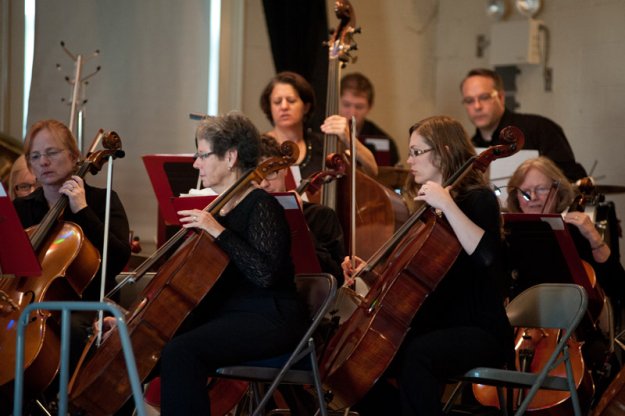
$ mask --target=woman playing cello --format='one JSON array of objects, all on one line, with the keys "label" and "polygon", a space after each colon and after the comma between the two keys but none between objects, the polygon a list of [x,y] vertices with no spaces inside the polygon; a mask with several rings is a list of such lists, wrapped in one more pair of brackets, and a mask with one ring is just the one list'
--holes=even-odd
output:
[{"label": "woman playing cello", "polygon": [[[24,228],[39,224],[47,214],[49,210],[63,195],[67,196],[69,203],[62,216],[62,220],[76,223],[82,230],[85,236],[101,253],[104,242],[104,230],[106,189],[89,186],[80,176],[75,174],[80,155],[75,139],[69,129],[61,122],[54,120],[41,120],[32,126],[25,142],[25,153],[28,166],[41,186],[29,195],[14,200],[14,205]],[[106,282],[108,290],[114,286],[115,276],[121,272],[130,258],[129,226],[125,210],[117,194],[113,191],[111,195],[110,225],[108,237],[109,245]],[[93,313],[73,313],[72,318],[71,345],[72,361],[76,361],[85,341],[93,319]],[[87,286],[82,295],[83,300],[99,300],[100,284],[97,277]]]},{"label": "woman playing cello", "polygon": [[[105,200],[106,190],[90,186],[80,177],[74,174],[80,155],[75,139],[70,130],[61,122],[54,120],[41,120],[32,126],[25,142],[25,153],[28,166],[41,186],[29,195],[14,200],[15,207],[24,228],[39,224],[50,208],[64,195],[68,197],[69,207],[63,214],[63,220],[73,222],[79,225],[87,238],[101,253],[104,239]],[[113,190],[111,200],[109,243],[109,252],[107,268],[107,289],[113,288],[115,276],[125,267],[130,256],[129,227],[125,210],[117,194]],[[92,282],[83,293],[83,300],[99,300],[99,286],[97,282]]]},{"label": "woman playing cello", "polygon": [[[412,321],[411,327],[386,374],[396,379],[399,384],[401,415],[434,415],[442,413],[440,400],[445,382],[450,376],[460,374],[474,366],[501,366],[510,361],[513,355],[513,334],[505,313],[502,297],[497,290],[502,250],[501,225],[498,201],[489,188],[481,172],[472,169],[453,189],[441,187],[475,152],[461,124],[455,120],[444,116],[435,116],[423,120],[411,126],[408,164],[414,177],[414,182],[408,195],[418,202],[422,201],[443,214],[451,226],[463,250],[437,288],[428,296]],[[389,414],[389,401],[376,397],[387,387],[380,380],[356,409],[363,414]],[[354,266],[348,257],[343,264],[345,278],[349,279],[356,269],[364,266],[364,262],[356,257]],[[376,403],[382,404],[383,408],[376,408]]]},{"label": "woman playing cello", "polygon": [[[215,285],[195,312],[193,329],[176,336],[165,346],[161,359],[161,402],[163,415],[183,414],[188,415],[210,414],[209,400],[206,391],[206,382],[211,371],[219,367],[286,353],[297,344],[307,325],[307,313],[297,296],[294,283],[294,270],[290,255],[290,231],[283,210],[276,199],[262,190],[251,186],[229,201],[216,217],[202,210],[184,210],[179,212],[184,227],[203,230],[212,236],[217,246],[229,256],[230,262]],[[197,152],[194,167],[198,170],[204,186],[221,193],[234,183],[241,174],[257,165],[260,145],[259,133],[250,121],[242,114],[233,113],[220,117],[208,117],[201,122],[196,131]]]},{"label": "woman playing cello", "polygon": [[[615,326],[618,328],[625,297],[625,271],[619,260],[618,253],[613,253],[609,245],[605,242],[587,213],[569,209],[575,199],[575,191],[562,171],[549,159],[545,157],[525,160],[515,171],[509,180],[508,187],[507,207],[510,212],[518,212],[530,214],[555,213],[562,213],[564,222],[570,224],[569,230],[580,258],[591,266],[600,287],[609,298],[616,318]],[[582,352],[586,365],[591,368],[597,396],[601,394],[618,369],[618,362],[610,357],[610,341],[593,325],[583,325],[582,336],[584,342]],[[534,281],[529,276],[523,275],[516,282],[515,292],[519,292],[532,284],[543,283]]]}]

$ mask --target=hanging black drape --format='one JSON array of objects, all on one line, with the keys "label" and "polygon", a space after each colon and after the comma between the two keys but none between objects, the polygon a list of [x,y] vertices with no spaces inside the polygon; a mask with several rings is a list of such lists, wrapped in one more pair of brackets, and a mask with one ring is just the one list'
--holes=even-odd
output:
[{"label": "hanging black drape", "polygon": [[322,43],[329,39],[326,9],[326,0],[263,0],[264,9],[276,72],[287,71],[297,72],[309,81],[313,87],[316,95],[316,110],[310,120],[310,125],[314,130],[318,130],[325,116],[325,109],[328,57],[328,50]]}]

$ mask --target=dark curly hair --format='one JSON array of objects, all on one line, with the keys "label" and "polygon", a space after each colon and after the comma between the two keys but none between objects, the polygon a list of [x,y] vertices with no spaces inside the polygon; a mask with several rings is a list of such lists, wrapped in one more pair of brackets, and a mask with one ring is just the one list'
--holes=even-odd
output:
[{"label": "dark curly hair", "polygon": [[315,108],[315,96],[313,88],[305,78],[295,72],[285,71],[279,73],[273,77],[264,89],[260,98],[260,105],[262,110],[272,125],[274,125],[274,121],[272,117],[271,110],[270,96],[276,84],[287,84],[292,86],[296,91],[303,102],[309,105],[309,109],[305,115],[303,120],[305,125],[310,120]]},{"label": "dark curly hair", "polygon": [[219,159],[223,159],[227,151],[232,149],[236,149],[238,154],[237,161],[237,165],[243,172],[256,167],[259,159],[260,151],[260,135],[258,130],[246,116],[239,112],[232,112],[221,116],[209,116],[203,119],[198,126],[196,132],[196,145],[199,140],[204,140],[211,144],[212,150]]}]

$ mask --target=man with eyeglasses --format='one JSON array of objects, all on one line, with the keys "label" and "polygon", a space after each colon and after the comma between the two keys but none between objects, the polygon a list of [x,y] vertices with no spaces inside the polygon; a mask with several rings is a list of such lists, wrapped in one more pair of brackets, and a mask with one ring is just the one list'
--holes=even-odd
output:
[{"label": "man with eyeglasses", "polygon": [[506,126],[513,125],[521,129],[525,136],[525,149],[539,150],[540,155],[547,157],[553,161],[562,169],[569,180],[573,181],[587,176],[585,169],[576,161],[571,147],[561,127],[549,119],[538,115],[515,113],[505,108],[505,96],[502,78],[495,72],[489,69],[479,68],[470,70],[461,83],[462,102],[471,121],[476,126],[476,131],[472,139],[473,144],[478,147],[486,147],[499,144],[499,133]]}]

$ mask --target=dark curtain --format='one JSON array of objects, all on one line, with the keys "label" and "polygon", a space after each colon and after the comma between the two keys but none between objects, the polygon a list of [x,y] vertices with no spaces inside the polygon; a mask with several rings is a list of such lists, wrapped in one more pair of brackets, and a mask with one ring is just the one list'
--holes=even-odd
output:
[{"label": "dark curtain", "polygon": [[287,71],[297,72],[308,80],[313,87],[316,95],[316,109],[310,121],[310,125],[317,132],[325,116],[325,109],[328,57],[328,49],[322,44],[329,39],[326,9],[326,0],[263,0],[264,9],[276,72]]}]

